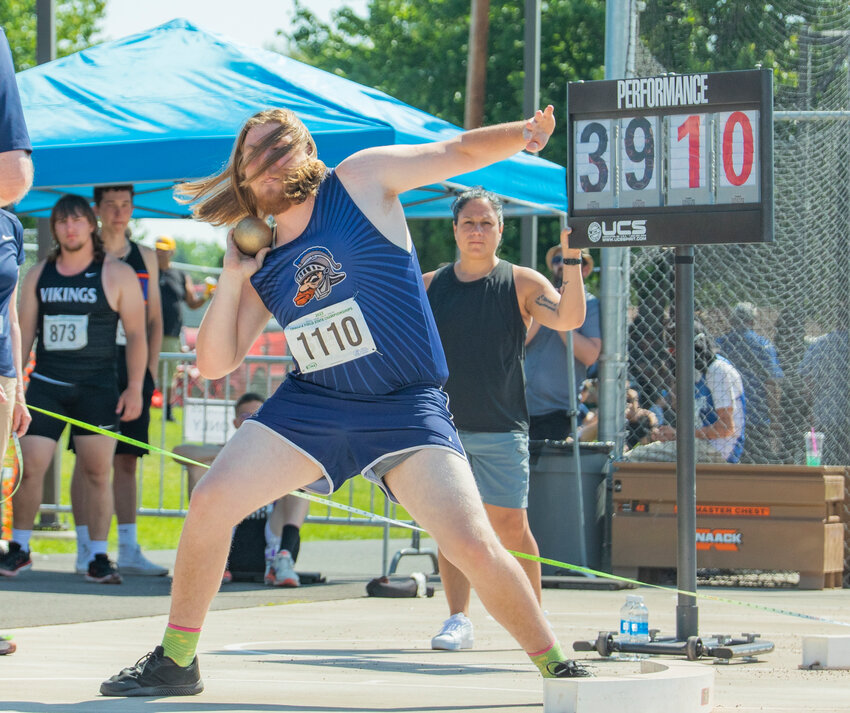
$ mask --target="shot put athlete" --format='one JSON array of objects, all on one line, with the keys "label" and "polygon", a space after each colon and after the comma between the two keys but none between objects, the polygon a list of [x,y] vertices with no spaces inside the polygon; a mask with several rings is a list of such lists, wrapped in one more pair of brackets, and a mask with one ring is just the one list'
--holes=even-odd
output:
[{"label": "shot put athlete", "polygon": [[220,174],[183,186],[183,195],[199,200],[193,211],[200,220],[231,225],[248,213],[276,219],[275,244],[252,257],[239,253],[230,237],[217,290],[201,326],[197,343],[197,365],[205,378],[219,378],[236,369],[272,314],[283,325],[298,368],[228,442],[193,493],[176,560],[169,621],[161,647],[101,685],[101,694],[120,696],[192,695],[203,690],[196,653],[201,627],[224,570],[232,527],[251,511],[298,488],[327,494],[360,472],[378,485],[434,537],[445,556],[466,575],[487,609],[521,645],[544,676],[586,676],[585,670],[565,657],[518,562],[500,544],[488,520],[441,390],[448,372],[398,194],[478,169],[522,150],[542,150],[555,128],[551,105],[528,120],[469,131],[441,143],[373,148],[358,152],[330,171],[317,159],[315,143],[304,126],[290,110],[269,109],[247,120],[237,138],[230,162]]}]

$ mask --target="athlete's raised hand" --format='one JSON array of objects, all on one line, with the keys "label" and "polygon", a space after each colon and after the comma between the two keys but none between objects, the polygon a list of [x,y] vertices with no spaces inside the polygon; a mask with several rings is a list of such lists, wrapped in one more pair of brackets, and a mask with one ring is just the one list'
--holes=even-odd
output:
[{"label": "athlete's raised hand", "polygon": [[533,152],[538,152],[544,148],[553,132],[555,127],[554,108],[552,105],[548,105],[544,110],[537,110],[532,118],[527,120],[523,133],[523,137],[526,141],[525,151]]}]

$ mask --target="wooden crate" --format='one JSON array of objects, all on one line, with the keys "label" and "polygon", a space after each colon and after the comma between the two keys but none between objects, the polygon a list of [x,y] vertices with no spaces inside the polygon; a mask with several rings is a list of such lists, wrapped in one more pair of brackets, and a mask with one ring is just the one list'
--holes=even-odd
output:
[{"label": "wooden crate", "polygon": [[[814,589],[841,586],[844,564],[845,539],[844,512],[845,468],[830,466],[817,467],[777,465],[696,464],[697,512],[697,567],[736,570],[748,569],[796,571],[800,573],[800,589]],[[612,533],[612,565],[614,573],[635,577],[640,567],[673,568],[677,566],[676,463],[623,463],[615,464]]]}]

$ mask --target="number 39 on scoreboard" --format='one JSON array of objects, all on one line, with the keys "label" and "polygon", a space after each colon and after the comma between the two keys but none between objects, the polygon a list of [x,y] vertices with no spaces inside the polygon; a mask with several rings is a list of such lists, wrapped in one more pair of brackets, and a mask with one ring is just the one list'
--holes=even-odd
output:
[{"label": "number 39 on scoreboard", "polygon": [[769,70],[669,76],[569,84],[568,121],[570,152],[568,170],[569,221],[574,230],[571,242],[578,246],[663,245],[768,241],[772,239],[772,84]]}]

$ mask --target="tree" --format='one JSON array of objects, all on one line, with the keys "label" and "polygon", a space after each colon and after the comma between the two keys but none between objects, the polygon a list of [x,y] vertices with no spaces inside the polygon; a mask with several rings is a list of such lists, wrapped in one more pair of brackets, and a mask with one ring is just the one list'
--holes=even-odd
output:
[{"label": "tree", "polygon": [[[220,267],[223,263],[225,250],[223,246],[215,242],[183,237],[179,240],[177,249],[174,258],[175,262],[182,262],[187,264],[210,267]],[[196,281],[202,281],[206,274],[199,271],[191,273]]]},{"label": "tree", "polygon": [[[846,28],[850,15],[846,0],[821,0],[801,3],[797,0],[690,0],[686,3],[670,0],[648,0],[640,17],[640,35],[644,45],[665,70],[683,73],[751,69],[759,65],[773,70],[776,102],[794,104],[802,94],[810,104],[816,103],[825,85],[833,81],[836,74],[846,73],[847,32],[835,28]],[[810,87],[812,67],[822,68],[822,77]]]},{"label": "tree", "polygon": [[[296,0],[296,13],[291,32],[277,31],[289,41],[292,56],[309,64],[379,90],[459,126],[463,123],[465,83],[469,34],[469,0],[370,0],[365,18],[346,7],[333,13],[330,24],[321,22],[307,7]],[[567,81],[604,77],[604,0],[552,0],[543,4],[541,50],[541,104],[555,104],[561,127],[542,154],[545,158],[563,164],[567,161],[564,108]],[[516,120],[522,117],[523,72],[523,2],[491,2],[489,50],[484,124]],[[441,221],[417,221],[410,227],[424,270],[455,257],[449,223]],[[513,262],[519,260],[519,230],[509,222],[505,232],[501,254]],[[557,242],[557,220],[540,221],[540,244],[547,247]]]},{"label": "tree", "polygon": [[[56,0],[56,18],[57,56],[62,57],[73,53],[92,45],[105,11],[105,0]],[[10,45],[16,70],[19,71],[36,65],[36,0],[4,0],[0,5],[0,24],[4,29]]]}]

